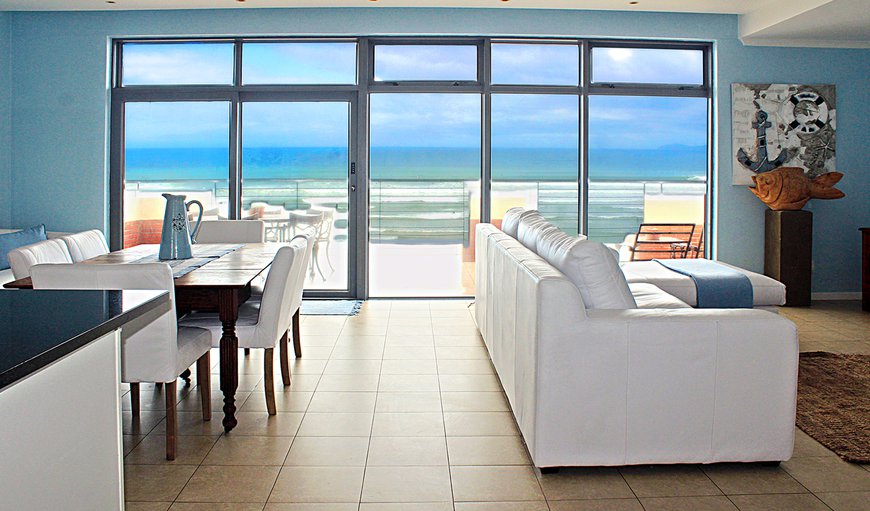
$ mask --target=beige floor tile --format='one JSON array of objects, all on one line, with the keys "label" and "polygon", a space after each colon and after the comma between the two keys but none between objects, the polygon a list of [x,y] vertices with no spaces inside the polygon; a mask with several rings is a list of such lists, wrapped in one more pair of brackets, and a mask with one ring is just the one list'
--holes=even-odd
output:
[{"label": "beige floor tile", "polygon": [[129,502],[125,502],[125,511],[167,511],[172,504],[171,502]]},{"label": "beige floor tile", "polygon": [[519,436],[472,436],[468,437],[447,437],[449,458],[450,465],[529,465],[531,462],[525,446]]},{"label": "beige floor tile", "polygon": [[302,421],[304,414],[297,412],[279,412],[275,415],[271,416],[264,412],[237,412],[236,417],[239,423],[232,431],[232,436],[294,436],[296,433]]},{"label": "beige floor tile", "polygon": [[444,412],[444,423],[447,436],[493,436],[520,435],[511,412]]},{"label": "beige floor tile", "polygon": [[330,392],[316,391],[308,407],[308,412],[323,413],[360,413],[373,412],[375,407],[375,402],[377,394],[374,392]]},{"label": "beige floor tile", "polygon": [[443,414],[437,413],[375,413],[372,437],[380,437],[384,436],[395,437],[399,436],[418,437],[445,436]]},{"label": "beige floor tile", "polygon": [[441,411],[441,400],[439,392],[386,392],[378,394],[375,411],[379,413],[392,412],[437,412]]},{"label": "beige floor tile", "polygon": [[616,468],[562,468],[558,473],[542,475],[539,476],[541,486],[548,501],[560,500],[601,499],[613,498],[618,499],[636,497]]},{"label": "beige floor tile", "polygon": [[441,374],[439,377],[440,388],[442,392],[463,392],[467,391],[478,392],[501,392],[502,388],[496,375],[463,375]]},{"label": "beige floor tile", "polygon": [[176,502],[171,506],[169,511],[262,511],[264,504],[260,503],[188,503]]},{"label": "beige floor tile", "polygon": [[[238,383],[237,392],[249,392],[253,391],[263,378],[262,364],[258,370],[251,374],[240,373]],[[211,377],[211,388],[214,390],[220,390],[220,377],[218,372],[212,372]],[[313,360],[308,363],[322,365],[326,362],[322,360]],[[293,365],[295,361],[291,361],[291,365]],[[300,371],[293,371],[295,373]]]},{"label": "beige floor tile", "polygon": [[452,500],[450,477],[448,466],[414,467],[374,467],[370,466],[366,468],[362,497],[362,502],[448,502]]},{"label": "beige floor tile", "polygon": [[736,511],[737,507],[726,496],[694,496],[690,497],[670,497],[640,498],[644,511]]},{"label": "beige floor tile", "polygon": [[434,373],[429,375],[381,375],[378,388],[379,392],[401,392],[418,391],[439,392],[440,388],[438,378]]},{"label": "beige floor tile", "polygon": [[[291,391],[289,392],[276,392],[276,410],[280,412],[305,412],[308,407],[314,393],[310,392],[301,392]],[[251,395],[239,409],[239,411],[246,412],[267,412],[267,407],[265,399],[265,394],[257,393],[252,393]]]},{"label": "beige floor tile", "polygon": [[143,437],[151,432],[159,424],[160,424],[165,416],[165,413],[161,411],[142,411],[135,419],[130,411],[122,411],[122,433],[125,435],[138,435]]},{"label": "beige floor tile", "polygon": [[365,437],[297,437],[293,443],[284,464],[290,466],[365,466],[369,444],[369,438]]},{"label": "beige floor tile", "polygon": [[791,493],[804,493],[808,491],[780,467],[766,467],[749,464],[719,464],[700,467],[703,471],[716,485],[719,489],[727,495],[740,494]]},{"label": "beige floor tile", "polygon": [[860,492],[841,492],[821,493],[815,494],[819,498],[834,511],[866,511],[870,506],[870,492],[866,491]]},{"label": "beige floor tile", "polygon": [[393,359],[389,360],[384,360],[381,370],[381,375],[409,375],[438,374],[438,368],[434,359],[414,360],[400,360]]},{"label": "beige floor tile", "polygon": [[369,445],[367,466],[423,466],[444,465],[448,464],[447,448],[444,436],[432,437],[372,437]]},{"label": "beige floor tile", "polygon": [[845,462],[836,457],[809,457],[805,458],[795,458],[781,464],[786,471],[800,483],[813,492],[858,491],[865,491],[870,490],[870,472],[865,471],[857,465]]},{"label": "beige floor tile", "polygon": [[236,466],[249,465],[255,466],[276,465],[282,465],[293,441],[293,437],[271,436],[241,436],[231,435],[220,437],[203,462],[203,465],[232,465]]},{"label": "beige floor tile", "polygon": [[[280,366],[275,368],[274,388],[275,392],[313,392],[316,388],[321,378],[321,374],[291,374],[291,385],[286,387],[283,384],[280,373]],[[255,388],[253,392],[261,395],[264,391],[264,381],[261,381]]]},{"label": "beige floor tile", "polygon": [[268,502],[359,502],[360,490],[362,486],[364,467],[314,467],[286,466],[282,468]]},{"label": "beige floor tile", "polygon": [[451,466],[451,475],[453,486],[453,493],[456,501],[481,501],[485,502],[504,501],[524,501],[545,500],[534,471],[531,467],[515,466],[486,466],[482,467],[466,466]]},{"label": "beige floor tile", "polygon": [[489,360],[489,354],[485,347],[479,346],[470,346],[452,347],[438,346],[435,348],[437,358],[440,360],[467,360],[476,359]]},{"label": "beige floor tile", "polygon": [[335,345],[337,337],[330,335],[309,335],[302,338],[302,343],[303,350],[307,347],[331,347]]},{"label": "beige floor tile", "polygon": [[815,456],[836,456],[836,454],[831,451],[802,431],[796,428],[795,433],[795,442],[793,458],[797,458]]},{"label": "beige floor tile", "polygon": [[381,370],[381,360],[330,360],[323,371],[323,375],[336,374],[380,374]]},{"label": "beige floor tile", "polygon": [[379,320],[364,322],[356,322],[345,326],[341,332],[343,336],[385,336],[387,329],[387,319],[384,318]]},{"label": "beige floor tile", "polygon": [[319,374],[323,373],[328,361],[323,360],[311,360],[303,358],[296,359],[291,357],[290,362],[290,366],[291,374],[295,375],[298,374]]},{"label": "beige floor tile", "polygon": [[460,325],[441,324],[433,323],[432,332],[437,336],[445,335],[456,336],[461,336],[474,335],[478,333],[478,329],[473,323]]},{"label": "beige floor tile", "polygon": [[122,435],[123,451],[123,455],[126,456],[145,438],[145,435],[128,435],[124,434],[126,435]]},{"label": "beige floor tile", "polygon": [[388,345],[384,350],[383,356],[384,360],[435,360],[435,349],[430,346],[402,346]]},{"label": "beige floor tile", "polygon": [[442,404],[444,412],[506,412],[510,410],[506,397],[502,392],[442,392]]},{"label": "beige floor tile", "polygon": [[654,466],[647,466],[625,467],[618,469],[638,498],[653,497],[695,496],[712,495],[721,495],[722,491],[696,466],[679,466],[658,465]]},{"label": "beige floor tile", "polygon": [[[176,408],[177,411],[194,412],[201,412],[202,401],[198,393],[194,393],[179,402]],[[213,418],[217,416],[221,411],[223,406],[223,395],[219,392],[212,392],[210,400]],[[236,405],[238,409],[247,399],[252,392],[236,392]]]},{"label": "beige floor tile", "polygon": [[440,502],[436,503],[361,503],[358,511],[454,511],[453,503],[448,502]]},{"label": "beige floor tile", "polygon": [[336,344],[336,347],[349,348],[372,348],[383,349],[385,344],[385,334],[375,335],[363,335],[352,333],[347,333],[339,337]]},{"label": "beige floor tile", "polygon": [[435,342],[432,336],[425,335],[423,336],[392,336],[386,337],[386,347],[427,347],[431,349],[435,346]]},{"label": "beige floor tile", "polygon": [[124,478],[125,500],[132,501],[173,502],[196,470],[196,466],[184,465],[129,465],[124,467]]},{"label": "beige floor tile", "polygon": [[358,503],[267,503],[265,507],[265,511],[358,511]]},{"label": "beige floor tile", "polygon": [[375,374],[325,374],[321,378],[317,388],[317,392],[374,392],[378,390],[379,375]]},{"label": "beige floor tile", "polygon": [[438,347],[483,347],[484,345],[482,338],[478,335],[437,335],[434,340],[435,346]]},{"label": "beige floor tile", "polygon": [[379,360],[383,358],[384,351],[384,347],[380,344],[376,346],[368,346],[352,345],[348,346],[342,345],[338,345],[334,348],[330,358],[333,360],[340,360],[344,359],[353,360],[372,359]]},{"label": "beige floor tile", "polygon": [[536,501],[526,501],[524,502],[456,502],[454,505],[455,511],[550,511],[553,506],[548,506],[546,502]]},{"label": "beige floor tile", "polygon": [[[213,418],[209,421],[203,421],[201,412],[183,412],[179,411],[176,413],[177,425],[177,432],[179,436],[220,436],[223,432],[222,419],[223,415],[221,409],[213,410]],[[152,430],[156,434],[165,434],[166,428],[165,420],[163,420]]]},{"label": "beige floor tile", "polygon": [[401,325],[403,324],[389,324],[386,335],[388,336],[430,336],[434,334],[431,326],[423,324]]},{"label": "beige floor tile", "polygon": [[644,511],[638,499],[632,498],[630,499],[603,499],[581,500],[549,501],[549,507],[550,511]]},{"label": "beige floor tile", "polygon": [[176,459],[172,461],[166,461],[165,436],[153,433],[143,439],[124,459],[125,464],[135,464],[162,465],[166,464],[187,465],[199,465],[215,444],[217,437],[211,436],[187,436],[177,439],[176,446]]},{"label": "beige floor tile", "polygon": [[738,495],[729,497],[731,501],[735,504],[740,511],[830,511],[830,509],[815,496],[811,494],[771,494],[767,495]]},{"label": "beige floor tile", "polygon": [[309,413],[305,415],[296,436],[362,436],[366,437],[370,436],[372,426],[373,414],[369,413]]},{"label": "beige floor tile", "polygon": [[438,375],[451,374],[495,374],[494,370],[489,360],[479,359],[464,360],[442,359],[438,359]]}]

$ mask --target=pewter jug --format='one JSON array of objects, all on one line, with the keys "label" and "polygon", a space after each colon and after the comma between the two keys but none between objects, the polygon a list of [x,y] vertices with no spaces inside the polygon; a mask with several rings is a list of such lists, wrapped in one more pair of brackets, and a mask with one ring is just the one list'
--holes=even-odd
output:
[{"label": "pewter jug", "polygon": [[[164,217],[159,254],[159,260],[188,259],[192,257],[191,245],[200,225],[203,214],[203,205],[197,200],[185,202],[186,195],[161,194],[167,201]],[[200,210],[193,232],[191,234],[188,218],[188,208],[192,204],[198,205]]]}]

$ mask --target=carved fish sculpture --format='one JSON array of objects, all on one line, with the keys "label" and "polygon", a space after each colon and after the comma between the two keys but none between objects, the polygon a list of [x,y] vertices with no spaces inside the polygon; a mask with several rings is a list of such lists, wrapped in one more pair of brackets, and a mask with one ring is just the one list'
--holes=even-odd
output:
[{"label": "carved fish sculpture", "polygon": [[831,172],[823,174],[813,179],[808,178],[804,173],[803,169],[795,167],[781,167],[774,170],[756,175],[751,177],[756,186],[748,188],[773,210],[800,210],[811,198],[828,199],[836,199],[845,197],[845,193],[833,186],[844,176],[839,172]]}]

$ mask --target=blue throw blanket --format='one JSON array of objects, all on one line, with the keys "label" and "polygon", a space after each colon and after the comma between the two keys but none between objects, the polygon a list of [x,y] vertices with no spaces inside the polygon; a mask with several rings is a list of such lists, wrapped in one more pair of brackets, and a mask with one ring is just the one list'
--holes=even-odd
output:
[{"label": "blue throw blanket", "polygon": [[753,308],[753,288],[751,282],[747,276],[740,272],[728,267],[706,259],[655,259],[653,260],[671,270],[690,277],[695,283],[697,295],[697,308]]}]

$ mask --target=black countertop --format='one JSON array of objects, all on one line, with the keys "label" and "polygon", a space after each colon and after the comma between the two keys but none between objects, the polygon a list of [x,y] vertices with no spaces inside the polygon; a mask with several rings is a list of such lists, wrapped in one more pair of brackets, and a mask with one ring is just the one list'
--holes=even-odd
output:
[{"label": "black countertop", "polygon": [[35,372],[94,340],[151,311],[161,308],[169,311],[169,297],[167,291],[107,291],[85,290],[76,291],[54,290],[0,290],[0,390]]}]

